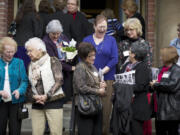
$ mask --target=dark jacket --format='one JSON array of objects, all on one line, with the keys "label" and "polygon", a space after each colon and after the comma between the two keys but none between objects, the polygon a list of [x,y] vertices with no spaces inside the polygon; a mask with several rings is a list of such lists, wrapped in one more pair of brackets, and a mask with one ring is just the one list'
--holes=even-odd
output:
[{"label": "dark jacket", "polygon": [[160,83],[155,83],[154,85],[154,89],[157,91],[158,103],[157,119],[160,120],[180,120],[180,68],[178,65],[174,64],[168,71],[167,74],[169,75],[166,77],[162,77]]},{"label": "dark jacket", "polygon": [[120,135],[124,133],[128,133],[130,129],[130,123],[132,115],[131,107],[131,103],[133,94],[133,87],[132,85],[116,83],[113,86],[115,93],[115,95],[113,97],[113,108],[111,122],[111,130],[113,134],[114,135]]},{"label": "dark jacket", "polygon": [[150,69],[147,64],[146,62],[141,62],[134,67],[135,73],[135,85],[133,87],[134,95],[135,95],[133,99],[132,106],[133,115],[133,119],[140,120],[142,121],[149,120],[152,113],[152,109],[148,102],[147,94],[149,90],[150,74]]},{"label": "dark jacket", "polygon": [[63,34],[67,36],[69,40],[70,38],[70,41],[73,37],[77,42],[78,34],[78,32],[77,34],[75,27],[77,26],[74,26],[73,21],[73,17],[71,15],[63,13],[63,12],[59,10],[57,11],[51,15],[50,20],[50,21],[54,19],[58,19],[62,25],[63,27]]},{"label": "dark jacket", "polygon": [[[83,38],[89,35],[93,34],[94,31],[93,26],[91,23],[89,23],[85,16],[80,12],[78,11],[76,14],[76,16],[74,20],[73,21],[73,26],[75,30],[76,34],[77,35],[78,35],[76,38],[76,40],[79,44],[83,39]],[[70,15],[72,16],[71,13]]]},{"label": "dark jacket", "polygon": [[42,12],[42,11],[38,13],[42,21],[43,29],[42,37],[46,35],[46,27],[49,22],[51,19],[50,18],[51,14],[44,12]]},{"label": "dark jacket", "polygon": [[24,46],[25,42],[29,39],[34,37],[38,37],[41,38],[42,36],[42,32],[43,32],[42,28],[43,28],[42,22],[40,18],[38,19],[35,14],[31,12],[32,13],[29,13],[25,15],[24,16],[20,22],[16,25],[16,36],[14,38],[18,45],[20,46]]}]

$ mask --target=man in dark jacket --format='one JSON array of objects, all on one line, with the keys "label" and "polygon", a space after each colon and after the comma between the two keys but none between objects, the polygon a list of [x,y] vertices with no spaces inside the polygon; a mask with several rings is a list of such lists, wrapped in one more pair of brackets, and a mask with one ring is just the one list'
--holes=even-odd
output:
[{"label": "man in dark jacket", "polygon": [[67,0],[67,6],[68,14],[70,14],[73,18],[73,25],[74,25],[76,30],[75,30],[78,36],[76,40],[77,40],[78,43],[82,41],[83,38],[93,33],[94,32],[93,27],[93,25],[89,23],[85,16],[84,15],[84,14],[79,11],[78,10],[78,4],[79,6],[78,0]]},{"label": "man in dark jacket", "polygon": [[63,10],[65,6],[65,2],[62,0],[63,1],[59,0],[54,0],[53,3],[53,5],[56,11],[55,13],[51,15],[50,20],[50,21],[56,19],[58,19],[62,25],[63,27],[63,34],[68,37],[69,40],[73,39],[72,38],[76,40],[77,42],[78,37],[78,33],[76,31],[75,27],[73,23],[73,17],[71,15],[67,14],[64,13]]}]

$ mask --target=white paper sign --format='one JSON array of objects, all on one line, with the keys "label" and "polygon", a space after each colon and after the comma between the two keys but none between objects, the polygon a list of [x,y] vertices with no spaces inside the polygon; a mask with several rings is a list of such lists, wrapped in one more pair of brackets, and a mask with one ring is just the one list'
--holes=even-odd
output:
[{"label": "white paper sign", "polygon": [[130,51],[124,51],[123,54],[125,57],[129,56]]},{"label": "white paper sign", "polygon": [[135,70],[134,70],[120,74],[115,74],[115,81],[119,83],[126,84],[135,84]]}]

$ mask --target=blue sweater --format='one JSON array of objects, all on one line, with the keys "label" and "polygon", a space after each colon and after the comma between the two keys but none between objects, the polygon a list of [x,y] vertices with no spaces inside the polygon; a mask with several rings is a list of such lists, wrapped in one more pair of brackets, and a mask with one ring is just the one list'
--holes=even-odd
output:
[{"label": "blue sweater", "polygon": [[93,35],[88,35],[90,36],[85,37],[83,41],[86,42],[91,43],[96,49],[96,56],[94,64],[98,71],[100,67],[102,69],[106,66],[108,66],[110,69],[110,71],[104,75],[104,79],[107,80],[114,80],[114,75],[116,72],[116,65],[118,62],[118,55],[117,44],[115,38],[111,36],[105,35],[104,40],[98,45],[96,45],[95,41],[94,43]]},{"label": "blue sweater", "polygon": [[[28,79],[26,73],[25,67],[24,66],[23,61],[17,58],[13,58],[9,63],[8,69],[9,73],[9,80],[11,92],[12,94],[14,90],[18,90],[20,94],[20,98],[17,100],[13,94],[12,96],[12,103],[15,103],[24,102],[24,97],[26,90],[26,89],[28,85]],[[0,90],[3,90],[4,88],[5,72],[5,68],[6,64],[0,57]],[[0,102],[1,100],[1,95],[0,97]]]}]

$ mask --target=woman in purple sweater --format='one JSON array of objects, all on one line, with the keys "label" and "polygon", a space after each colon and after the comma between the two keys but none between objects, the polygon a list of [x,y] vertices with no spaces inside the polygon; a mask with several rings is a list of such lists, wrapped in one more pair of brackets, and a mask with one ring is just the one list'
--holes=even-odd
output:
[{"label": "woman in purple sweater", "polygon": [[101,68],[104,75],[104,80],[105,80],[107,85],[106,92],[106,96],[102,98],[103,104],[103,135],[105,135],[109,133],[109,124],[110,116],[112,108],[112,104],[110,100],[111,99],[112,91],[113,91],[112,84],[114,80],[114,75],[116,72],[116,65],[118,61],[118,55],[117,44],[115,38],[111,36],[106,35],[107,27],[107,19],[106,17],[102,15],[98,15],[95,20],[94,25],[95,33],[84,38],[83,42],[88,42],[92,44],[96,49],[96,56],[94,64],[98,71]]}]

